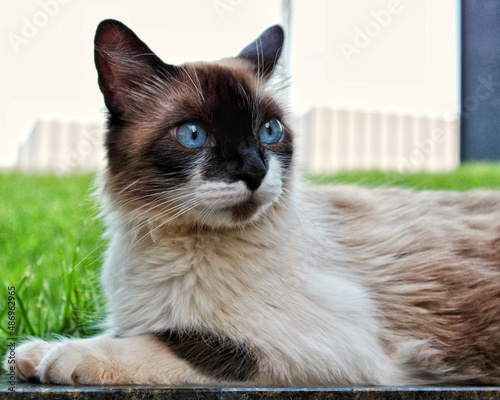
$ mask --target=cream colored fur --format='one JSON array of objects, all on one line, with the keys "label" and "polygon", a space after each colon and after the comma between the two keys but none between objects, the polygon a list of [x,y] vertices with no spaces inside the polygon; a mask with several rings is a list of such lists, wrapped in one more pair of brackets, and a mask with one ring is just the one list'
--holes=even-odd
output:
[{"label": "cream colored fur", "polygon": [[[164,225],[162,221],[149,224],[115,206],[111,196],[106,194],[105,211],[110,241],[102,276],[109,314],[109,334],[83,340],[66,340],[60,343],[30,342],[18,348],[18,376],[22,379],[36,377],[46,382],[75,384],[160,383],[225,383],[206,377],[178,358],[165,346],[147,334],[170,328],[197,327],[247,342],[257,349],[260,364],[259,373],[252,383],[266,385],[398,385],[453,381],[465,377],[444,361],[446,349],[433,344],[432,332],[425,333],[425,315],[421,316],[424,333],[413,330],[414,318],[408,304],[391,304],[421,291],[431,301],[444,295],[434,276],[441,274],[439,262],[458,269],[463,261],[452,257],[453,240],[481,233],[464,230],[464,221],[476,222],[476,228],[500,227],[500,194],[491,192],[473,192],[466,194],[443,192],[417,193],[393,189],[371,190],[351,187],[311,188],[295,183],[277,199],[281,189],[279,165],[273,161],[269,178],[262,186],[262,203],[267,212],[245,226],[188,229],[185,222],[203,213],[203,201],[194,209]],[[245,196],[245,187],[239,184],[213,187],[232,203]],[[223,202],[207,221],[217,221],[227,204]],[[499,270],[482,271],[478,265],[477,274],[489,274],[498,281]],[[416,258],[406,261],[401,254],[416,251]],[[210,190],[199,196],[212,199],[215,195]],[[492,383],[499,382],[497,376],[490,378]],[[400,324],[390,322],[400,317]]]}]

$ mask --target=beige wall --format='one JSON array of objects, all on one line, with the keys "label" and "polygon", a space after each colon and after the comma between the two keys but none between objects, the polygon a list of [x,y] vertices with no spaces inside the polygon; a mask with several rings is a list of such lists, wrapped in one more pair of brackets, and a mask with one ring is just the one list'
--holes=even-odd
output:
[{"label": "beige wall", "polygon": [[459,92],[458,0],[314,0],[304,1],[296,0],[294,12],[292,83],[291,89],[293,109],[300,113],[319,106],[368,109],[378,111],[440,115],[446,114],[450,117],[458,112]]}]

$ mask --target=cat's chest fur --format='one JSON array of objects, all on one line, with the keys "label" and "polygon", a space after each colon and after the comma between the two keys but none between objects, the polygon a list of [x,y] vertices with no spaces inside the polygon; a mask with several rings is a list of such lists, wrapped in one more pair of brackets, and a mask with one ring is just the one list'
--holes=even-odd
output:
[{"label": "cat's chest fur", "polygon": [[[111,326],[117,333],[126,335],[177,329],[195,328],[228,337],[237,338],[266,353],[264,357],[275,358],[318,366],[317,374],[332,367],[332,359],[338,360],[338,366],[355,358],[364,367],[352,373],[367,377],[386,360],[378,340],[378,329],[374,316],[374,307],[368,293],[347,270],[341,267],[334,274],[331,266],[339,261],[320,250],[325,246],[336,247],[326,224],[318,223],[318,216],[311,216],[317,211],[313,206],[306,214],[291,205],[290,214],[278,221],[269,221],[263,226],[227,232],[185,232],[164,230],[148,237],[128,235],[129,230],[116,230],[112,237],[103,273],[104,286],[107,294]],[[345,376],[346,383],[352,378]]]},{"label": "cat's chest fur", "polygon": [[[329,294],[321,300],[321,287],[327,279],[332,285],[359,287],[354,280],[340,274],[332,274],[328,272],[334,259],[326,257],[321,248],[335,243],[327,243],[330,235],[323,227],[302,218],[296,222],[292,211],[288,217],[281,215],[282,221],[269,221],[256,227],[243,230],[218,231],[188,230],[165,227],[155,229],[148,226],[131,235],[132,227],[112,229],[111,240],[103,275],[105,288],[111,299],[118,298],[117,305],[123,307],[122,291],[136,291],[138,295],[128,297],[147,300],[155,310],[162,309],[162,314],[152,318],[148,325],[157,321],[163,325],[180,326],[191,324],[207,325],[211,323],[203,318],[218,319],[220,314],[232,315],[245,313],[234,306],[248,306],[246,311],[253,314],[261,312],[258,308],[265,304],[269,305],[270,310],[285,306],[291,302],[308,299],[316,301],[318,306],[328,304],[336,294]],[[137,326],[137,321],[133,321],[129,327],[122,323],[116,324],[123,329],[145,329]],[[142,311],[147,304],[141,304]],[[139,319],[148,317],[143,314]]]}]

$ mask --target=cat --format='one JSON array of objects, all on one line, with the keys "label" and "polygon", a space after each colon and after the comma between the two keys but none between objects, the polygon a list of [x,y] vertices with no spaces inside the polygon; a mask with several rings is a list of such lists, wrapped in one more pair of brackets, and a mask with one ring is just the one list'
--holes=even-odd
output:
[{"label": "cat", "polygon": [[467,384],[500,385],[500,193],[494,191],[448,192],[419,192],[389,188],[369,189],[351,186],[310,187],[301,180],[294,162],[293,135],[284,108],[276,98],[274,74],[285,36],[280,26],[270,27],[236,56],[215,62],[196,62],[177,66],[164,63],[126,25],[112,19],[100,23],[95,37],[95,58],[99,84],[108,111],[107,168],[100,178],[103,213],[109,242],[101,277],[109,317],[105,334],[85,339],[31,340],[17,348],[16,373],[19,379],[57,384],[165,384],[291,386]]}]

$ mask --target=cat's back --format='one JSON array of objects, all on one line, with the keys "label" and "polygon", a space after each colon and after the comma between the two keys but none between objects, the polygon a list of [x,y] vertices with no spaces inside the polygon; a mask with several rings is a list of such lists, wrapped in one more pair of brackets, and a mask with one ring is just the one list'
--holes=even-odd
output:
[{"label": "cat's back", "polygon": [[307,194],[311,202],[319,203],[331,225],[333,234],[342,245],[344,262],[359,275],[375,300],[385,327],[382,336],[389,348],[410,338],[422,341],[421,349],[412,356],[415,369],[430,364],[456,374],[461,382],[500,384],[500,192],[476,190],[467,192],[433,191],[418,192],[401,189],[368,189],[352,186],[313,187]]},{"label": "cat's back", "polygon": [[[401,256],[412,251],[421,252],[427,249],[439,249],[448,255],[452,254],[460,258],[482,259],[482,261],[491,262],[500,270],[500,191],[474,190],[465,192],[447,191],[417,191],[395,188],[379,188],[371,189],[354,186],[340,185],[309,188],[306,195],[312,203],[320,203],[326,212],[325,217],[331,221],[335,230],[341,234],[344,243],[353,247],[361,243],[373,245],[381,243],[385,249],[379,252],[390,254],[392,250]],[[407,250],[397,248],[404,245]]]}]

